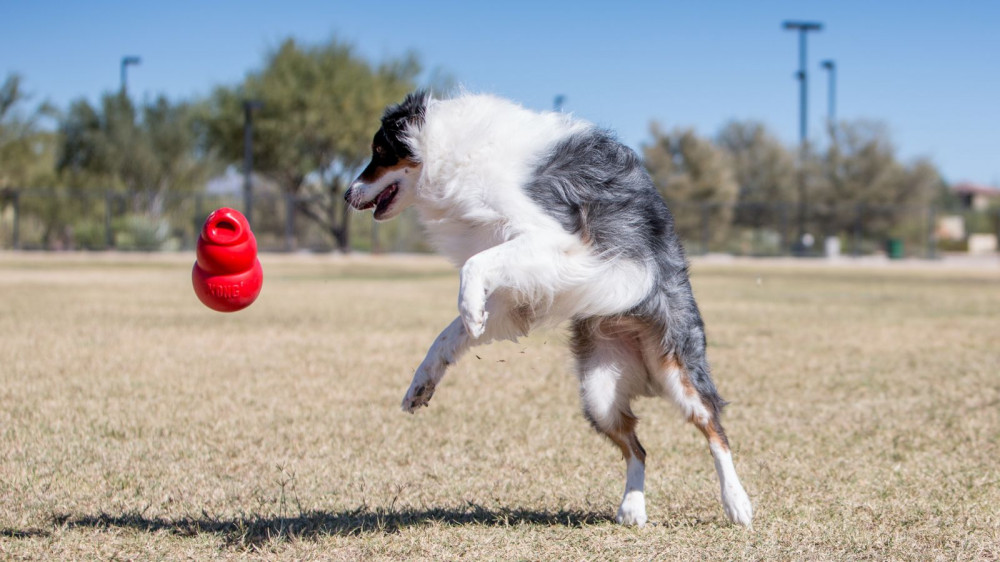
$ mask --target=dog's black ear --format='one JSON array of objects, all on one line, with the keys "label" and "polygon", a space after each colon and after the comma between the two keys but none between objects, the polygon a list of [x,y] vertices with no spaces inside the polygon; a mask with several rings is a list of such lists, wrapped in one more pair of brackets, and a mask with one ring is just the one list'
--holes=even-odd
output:
[{"label": "dog's black ear", "polygon": [[426,111],[426,107],[430,96],[426,90],[418,90],[407,95],[403,102],[397,105],[391,106],[385,110],[382,120],[382,124],[394,130],[402,130],[409,126],[419,126],[423,124]]},{"label": "dog's black ear", "polygon": [[408,94],[401,105],[401,107],[407,114],[407,118],[408,124],[423,125],[427,105],[430,95],[428,91],[422,89]]},{"label": "dog's black ear", "polygon": [[419,127],[423,125],[427,106],[430,96],[426,90],[418,90],[407,95],[401,104],[391,106],[387,108],[382,118],[382,129],[397,155],[402,156],[410,156],[409,149],[403,141],[404,133],[411,127]]}]

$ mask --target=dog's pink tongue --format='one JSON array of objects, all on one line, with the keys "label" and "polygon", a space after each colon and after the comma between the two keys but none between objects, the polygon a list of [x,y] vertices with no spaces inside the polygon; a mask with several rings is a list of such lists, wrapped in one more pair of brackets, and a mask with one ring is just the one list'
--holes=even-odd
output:
[{"label": "dog's pink tongue", "polygon": [[376,206],[380,206],[384,203],[390,201],[395,195],[398,190],[397,184],[393,184],[388,187],[378,194],[375,200]]},{"label": "dog's pink tongue", "polygon": [[376,206],[382,203],[391,197],[393,189],[395,189],[391,186],[383,191],[376,196]]}]

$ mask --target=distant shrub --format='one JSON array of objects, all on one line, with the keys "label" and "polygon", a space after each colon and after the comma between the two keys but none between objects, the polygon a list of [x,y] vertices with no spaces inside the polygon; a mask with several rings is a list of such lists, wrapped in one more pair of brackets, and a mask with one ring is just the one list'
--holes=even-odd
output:
[{"label": "distant shrub", "polygon": [[169,238],[170,226],[168,221],[162,218],[155,218],[144,215],[130,214],[116,220],[115,229],[115,245],[117,249],[129,251],[156,251],[162,249]]}]

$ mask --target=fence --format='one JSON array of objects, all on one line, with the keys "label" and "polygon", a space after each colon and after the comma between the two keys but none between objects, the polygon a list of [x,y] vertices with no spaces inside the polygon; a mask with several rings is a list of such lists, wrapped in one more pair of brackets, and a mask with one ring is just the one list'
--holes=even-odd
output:
[{"label": "fence", "polygon": [[[935,258],[941,251],[964,251],[968,232],[1000,235],[1000,211],[943,211],[933,206],[883,205],[815,205],[802,209],[791,203],[718,204],[675,202],[670,205],[675,218],[675,226],[690,254],[717,253],[752,256],[821,255],[837,248],[841,254],[857,256],[886,252],[895,257]],[[193,249],[203,221],[211,210],[224,206],[243,208],[243,196],[206,194],[89,192],[8,189],[0,193],[0,249],[164,251]],[[328,225],[303,212],[303,206],[316,202],[316,198],[264,193],[253,197],[253,227],[262,251],[334,251],[337,245]],[[430,251],[412,209],[394,221],[376,224],[366,215],[348,212],[350,248],[361,251],[418,252]],[[958,236],[938,237],[939,219],[945,216],[964,225]],[[327,201],[335,211],[333,219],[341,219],[342,201]]]}]

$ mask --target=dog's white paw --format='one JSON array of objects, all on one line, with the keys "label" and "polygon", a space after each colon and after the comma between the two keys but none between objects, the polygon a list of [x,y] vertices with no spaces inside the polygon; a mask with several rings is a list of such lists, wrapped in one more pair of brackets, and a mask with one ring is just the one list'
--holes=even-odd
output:
[{"label": "dog's white paw", "polygon": [[748,496],[744,489],[739,485],[731,487],[727,487],[723,490],[722,501],[725,513],[731,522],[748,528],[752,527],[752,516],[753,512],[752,505]]},{"label": "dog's white paw", "polygon": [[484,307],[478,310],[462,310],[462,317],[467,333],[474,339],[479,339],[485,332],[486,321],[489,316]]},{"label": "dog's white paw", "polygon": [[459,302],[459,310],[463,323],[468,334],[474,339],[480,338],[485,332],[486,321],[488,317],[488,313],[486,310],[485,290],[480,289],[465,287],[461,294]]},{"label": "dog's white paw", "polygon": [[434,383],[428,380],[424,380],[420,381],[414,380],[407,392],[402,402],[401,406],[404,411],[410,413],[414,413],[417,408],[427,405],[433,395],[435,387]]},{"label": "dog's white paw", "polygon": [[617,522],[624,525],[643,527],[647,521],[647,517],[645,507],[644,493],[640,491],[634,490],[625,494],[616,516]]},{"label": "dog's white paw", "polygon": [[488,315],[486,308],[488,293],[482,274],[474,258],[466,262],[460,273],[460,286],[458,304],[459,312],[468,335],[474,339],[480,338],[485,332],[485,328]]}]

